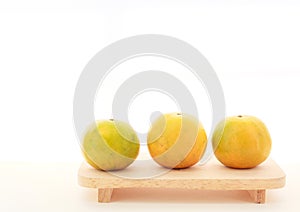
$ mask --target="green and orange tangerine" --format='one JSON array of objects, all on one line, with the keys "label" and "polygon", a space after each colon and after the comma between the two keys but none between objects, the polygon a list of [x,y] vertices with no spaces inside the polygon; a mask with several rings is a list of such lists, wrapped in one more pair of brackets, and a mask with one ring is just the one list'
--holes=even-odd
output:
[{"label": "green and orange tangerine", "polygon": [[216,127],[213,134],[212,141],[213,146],[215,155],[218,160],[223,164],[228,167],[235,168],[251,168],[255,167],[265,161],[268,157],[270,153],[272,144],[271,138],[269,132],[267,128],[263,122],[257,118],[253,116],[241,116],[237,116],[229,117],[219,123]]},{"label": "green and orange tangerine", "polygon": [[111,119],[109,120],[96,121],[93,125],[90,126],[85,135],[82,144],[82,151],[87,163],[96,169],[104,170],[107,171],[124,169],[134,162],[134,161],[138,155],[140,146],[138,138],[135,132],[132,127],[128,124],[124,122]]},{"label": "green and orange tangerine", "polygon": [[160,165],[167,168],[173,168],[177,169],[190,167],[197,163],[203,155],[206,148],[207,142],[207,138],[206,133],[201,123],[196,118],[192,116],[187,114],[175,113],[168,113],[161,116],[155,120],[150,129],[148,133],[147,142],[149,152],[153,159]]}]

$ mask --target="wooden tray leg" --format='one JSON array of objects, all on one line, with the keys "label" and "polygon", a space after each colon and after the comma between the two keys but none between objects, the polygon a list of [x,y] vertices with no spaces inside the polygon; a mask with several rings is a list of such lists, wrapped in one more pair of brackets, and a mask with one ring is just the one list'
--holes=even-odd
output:
[{"label": "wooden tray leg", "polygon": [[106,203],[104,202],[110,202],[112,196],[113,190],[113,188],[99,188],[98,191],[98,202]]},{"label": "wooden tray leg", "polygon": [[261,204],[265,203],[266,195],[266,190],[248,190],[248,192],[250,196],[253,200],[256,203]]}]

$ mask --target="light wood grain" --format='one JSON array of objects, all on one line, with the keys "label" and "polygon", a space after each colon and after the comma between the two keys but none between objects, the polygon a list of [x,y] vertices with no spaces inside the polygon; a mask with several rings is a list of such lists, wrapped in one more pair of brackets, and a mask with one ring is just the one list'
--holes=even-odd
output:
[{"label": "light wood grain", "polygon": [[266,190],[248,190],[248,192],[250,196],[253,200],[256,203],[261,204],[265,203],[266,195]]},{"label": "light wood grain", "polygon": [[112,196],[113,190],[113,188],[101,188],[99,189],[98,190],[98,202],[110,202]]},{"label": "light wood grain", "polygon": [[81,186],[100,189],[117,188],[177,188],[192,189],[215,190],[242,190],[249,191],[255,202],[264,202],[264,192],[260,192],[269,189],[274,189],[283,187],[285,184],[285,174],[277,164],[273,160],[269,159],[258,167],[251,169],[232,169],[224,166],[214,159],[213,159],[203,166],[196,165],[188,169],[174,170],[167,170],[164,174],[152,178],[142,179],[131,179],[119,177],[122,173],[123,172],[132,172],[130,176],[134,176],[135,171],[139,169],[164,168],[158,167],[141,167],[133,165],[124,170],[111,173],[97,170],[94,169],[85,163],[83,163],[78,172],[78,181]]}]

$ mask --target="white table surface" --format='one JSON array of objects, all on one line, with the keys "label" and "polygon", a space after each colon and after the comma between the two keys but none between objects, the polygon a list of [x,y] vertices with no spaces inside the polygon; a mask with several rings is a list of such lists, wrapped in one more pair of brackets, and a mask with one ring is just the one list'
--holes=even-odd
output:
[{"label": "white table surface", "polygon": [[22,163],[0,162],[0,212],[20,211],[24,212],[45,211],[132,211],[200,211],[206,209],[210,211],[239,211],[243,210],[248,211],[300,211],[300,199],[299,195],[300,187],[300,164],[280,165],[287,176],[286,186],[280,190],[267,190],[267,202],[261,206],[252,202],[246,191],[211,191],[168,189],[129,189],[115,190],[112,198],[112,202],[108,203],[97,203],[97,191],[94,189],[82,188],[77,183],[77,173],[80,163]]}]

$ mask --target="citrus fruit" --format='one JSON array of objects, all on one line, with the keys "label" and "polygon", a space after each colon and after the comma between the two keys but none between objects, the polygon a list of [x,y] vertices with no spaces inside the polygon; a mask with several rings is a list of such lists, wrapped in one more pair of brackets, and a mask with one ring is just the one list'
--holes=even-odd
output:
[{"label": "citrus fruit", "polygon": [[198,162],[201,158],[205,150],[207,143],[207,138],[206,133],[201,123],[196,118],[192,116],[187,114],[175,113],[170,113],[159,116],[153,123],[148,133],[147,140],[147,144],[150,154],[155,161],[163,167],[179,169],[180,168],[186,168],[192,166]]},{"label": "citrus fruit", "polygon": [[82,145],[82,151],[84,156],[86,160],[92,167],[106,171],[123,169],[130,165],[135,160],[138,155],[140,146],[138,138],[135,132],[132,127],[128,124],[124,122],[111,119],[109,120],[104,120],[95,122],[95,124],[91,125],[87,131],[84,137]]},{"label": "citrus fruit", "polygon": [[270,153],[272,144],[271,138],[267,128],[263,122],[257,118],[253,116],[232,116],[234,117],[229,117],[219,123],[216,127],[213,134],[212,141],[213,146],[215,155],[218,160],[223,164],[228,167],[235,168],[252,168],[260,164],[267,159]]}]

